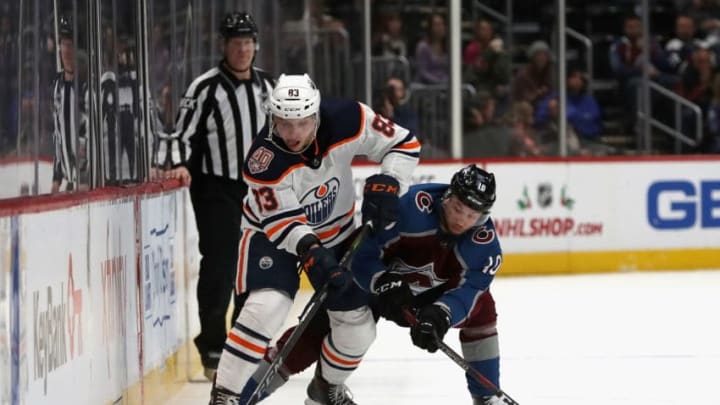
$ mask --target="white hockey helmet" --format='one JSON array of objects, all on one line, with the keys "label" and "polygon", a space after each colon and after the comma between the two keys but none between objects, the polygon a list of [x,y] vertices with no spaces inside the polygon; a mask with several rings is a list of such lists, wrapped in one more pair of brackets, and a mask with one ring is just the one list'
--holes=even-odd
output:
[{"label": "white hockey helmet", "polygon": [[268,113],[272,116],[287,119],[298,119],[308,117],[317,114],[319,110],[321,98],[320,93],[313,82],[307,74],[299,75],[291,75],[281,74],[272,92],[268,97],[266,108]]}]

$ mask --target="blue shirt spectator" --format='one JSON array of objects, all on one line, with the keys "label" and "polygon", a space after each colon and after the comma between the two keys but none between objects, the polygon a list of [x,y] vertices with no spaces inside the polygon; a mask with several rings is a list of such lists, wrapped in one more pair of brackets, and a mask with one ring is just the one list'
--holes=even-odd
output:
[{"label": "blue shirt spectator", "polygon": [[[599,105],[594,97],[586,91],[587,83],[582,71],[576,69],[569,72],[567,80],[567,120],[580,138],[591,140],[597,139],[601,134],[602,128],[601,113]],[[535,115],[535,123],[536,127],[545,127],[552,121],[556,121],[558,114],[559,104],[557,92],[543,98],[536,108]]]}]

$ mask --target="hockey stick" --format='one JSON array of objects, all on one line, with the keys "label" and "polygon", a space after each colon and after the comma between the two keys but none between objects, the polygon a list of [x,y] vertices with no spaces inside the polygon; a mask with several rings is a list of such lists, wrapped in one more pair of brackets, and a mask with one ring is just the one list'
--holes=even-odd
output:
[{"label": "hockey stick", "polygon": [[[252,405],[256,403],[260,400],[260,396],[265,390],[278,372],[285,359],[293,348],[310,322],[322,305],[326,299],[328,294],[328,282],[320,290],[316,290],[300,315],[298,324],[287,340],[285,344],[277,354],[263,376],[260,380],[248,401],[248,405]],[[347,267],[350,263],[359,245],[366,237],[371,227],[369,224],[365,224],[344,254],[339,263],[340,267]]]},{"label": "hockey stick", "polygon": [[[494,393],[494,395],[501,399],[505,405],[519,405],[519,403],[513,399],[477,370],[459,354],[442,341],[433,330],[433,334],[439,349],[445,353],[448,357],[483,386]],[[416,325],[418,321],[415,315],[409,309],[405,308],[404,310],[404,316],[410,325]]]}]

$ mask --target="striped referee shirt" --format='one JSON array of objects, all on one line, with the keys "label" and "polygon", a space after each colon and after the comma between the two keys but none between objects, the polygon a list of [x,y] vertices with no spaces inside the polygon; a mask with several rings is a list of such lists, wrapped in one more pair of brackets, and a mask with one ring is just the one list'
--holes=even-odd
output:
[{"label": "striped referee shirt", "polygon": [[199,169],[204,173],[236,180],[242,180],[242,164],[255,136],[265,126],[266,116],[262,106],[274,83],[269,75],[263,71],[253,68],[250,80],[238,80],[222,62],[218,66],[211,69],[194,80],[181,101],[176,126],[181,144],[178,162],[173,155],[173,166],[184,165]]},{"label": "striped referee shirt", "polygon": [[[53,181],[60,181],[64,179],[71,183],[77,181],[77,160],[78,148],[86,148],[86,121],[87,117],[84,108],[85,100],[79,101],[76,94],[74,80],[65,80],[65,73],[60,71],[53,86],[54,118],[54,139],[55,149]],[[79,85],[78,89],[83,95],[86,91],[86,85]]]}]

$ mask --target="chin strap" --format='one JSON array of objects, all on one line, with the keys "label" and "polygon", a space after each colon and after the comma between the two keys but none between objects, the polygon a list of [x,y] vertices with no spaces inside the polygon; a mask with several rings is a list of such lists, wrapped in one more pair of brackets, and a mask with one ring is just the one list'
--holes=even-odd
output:
[{"label": "chin strap", "polygon": [[306,156],[304,152],[307,150],[310,144],[301,152],[301,156],[306,165],[314,169],[316,169],[320,166],[321,162],[320,152],[319,145],[317,141],[317,137],[314,137],[312,144],[314,144],[314,151],[311,157]]}]

